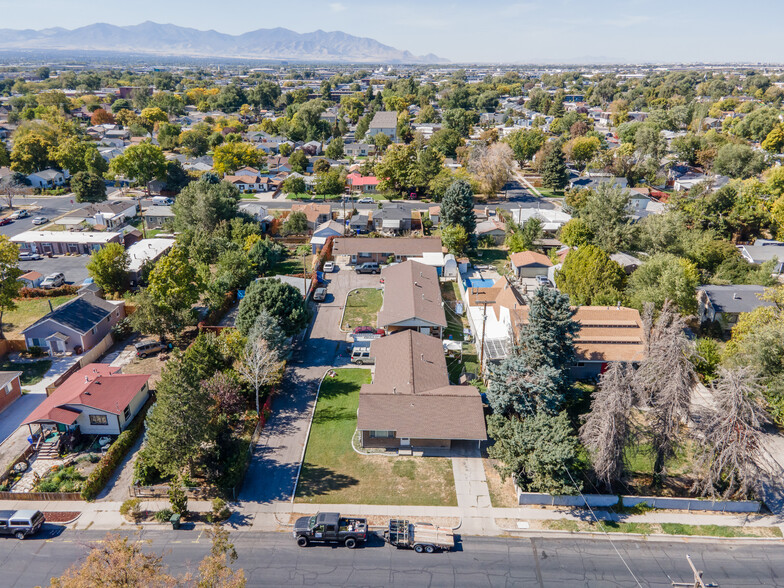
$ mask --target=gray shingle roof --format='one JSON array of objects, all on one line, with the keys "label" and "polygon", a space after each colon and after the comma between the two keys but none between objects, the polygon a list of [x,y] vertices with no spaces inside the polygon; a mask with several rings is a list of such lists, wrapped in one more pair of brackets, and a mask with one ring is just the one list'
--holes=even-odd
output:
[{"label": "gray shingle roof", "polygon": [[397,126],[397,122],[398,114],[393,111],[380,111],[375,113],[374,117],[369,126],[370,129],[395,129]]},{"label": "gray shingle roof", "polygon": [[759,295],[763,294],[765,289],[763,286],[749,285],[706,285],[700,287],[699,290],[704,291],[707,295],[717,313],[736,313],[749,312],[761,306],[772,306],[775,304],[769,301],[760,299]]},{"label": "gray shingle roof", "polygon": [[37,321],[36,325],[45,320],[51,320],[73,329],[81,333],[85,333],[89,331],[115,310],[117,306],[88,293],[86,293],[64,304]]}]

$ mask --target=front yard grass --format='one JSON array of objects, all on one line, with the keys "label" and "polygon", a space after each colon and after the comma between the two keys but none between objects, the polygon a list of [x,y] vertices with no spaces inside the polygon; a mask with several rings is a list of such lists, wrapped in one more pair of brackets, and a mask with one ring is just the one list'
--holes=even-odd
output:
[{"label": "front yard grass", "polygon": [[17,363],[6,360],[0,362],[0,371],[15,371],[22,372],[20,379],[21,386],[28,386],[33,385],[41,381],[48,370],[51,368],[52,360],[45,359],[45,360],[30,362],[21,362]]},{"label": "front yard grass", "polygon": [[356,420],[360,386],[371,381],[371,370],[348,368],[335,370],[335,378],[326,377],[322,383],[295,498],[296,502],[328,504],[347,504],[457,506],[451,460],[444,458],[389,457],[384,455],[360,455],[353,450],[351,444],[356,428]]},{"label": "front yard grass", "polygon": [[51,307],[55,308],[72,299],[76,295],[65,295],[60,296],[20,299],[16,300],[17,308],[13,310],[6,311],[3,316],[3,327],[7,338],[12,338],[50,312],[50,307],[49,302],[51,302]]},{"label": "front yard grass", "polygon": [[633,533],[647,535],[653,534],[722,537],[782,537],[782,530],[777,527],[746,527],[711,525],[691,525],[675,523],[653,523],[602,521],[598,523],[587,521],[578,521],[567,519],[542,521],[542,529],[581,532]]},{"label": "front yard grass", "polygon": [[381,290],[374,288],[362,288],[350,291],[346,300],[341,327],[344,330],[349,330],[359,326],[369,326],[376,327],[377,315],[381,307],[383,300],[383,295]]}]

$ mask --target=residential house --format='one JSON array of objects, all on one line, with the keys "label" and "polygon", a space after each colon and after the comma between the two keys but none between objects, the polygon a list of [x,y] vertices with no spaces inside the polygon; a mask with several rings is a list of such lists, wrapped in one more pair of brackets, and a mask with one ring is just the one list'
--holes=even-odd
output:
[{"label": "residential house", "polygon": [[61,305],[22,331],[27,347],[38,347],[47,350],[50,354],[75,353],[81,353],[92,348],[111,332],[112,327],[125,317],[125,301],[108,302],[90,293],[85,293]]},{"label": "residential house", "polygon": [[492,217],[487,220],[479,223],[476,226],[475,233],[478,239],[490,238],[495,245],[500,245],[504,241],[506,233],[506,226],[504,222],[495,217]]},{"label": "residential house", "polygon": [[441,253],[443,249],[440,237],[410,238],[375,238],[353,237],[336,237],[333,243],[333,257],[337,259],[342,257],[344,262],[352,264],[358,264],[369,262],[386,263],[390,257],[395,261],[401,262],[413,257],[421,257],[426,253]]},{"label": "residential house", "polygon": [[171,206],[151,206],[151,207],[144,209],[141,214],[145,222],[146,229],[158,229],[163,227],[165,223],[174,221],[175,216]]},{"label": "residential house", "polygon": [[442,301],[438,272],[434,267],[409,260],[398,264],[394,264],[383,268],[381,274],[384,285],[384,296],[382,306],[378,314],[377,325],[389,334],[400,330],[413,329],[425,334],[441,338],[447,323]]},{"label": "residential house", "polygon": [[321,142],[317,141],[310,141],[303,144],[302,149],[308,157],[312,157],[316,156],[321,155],[322,151],[322,146]]},{"label": "residential house", "polygon": [[310,242],[313,254],[315,254],[323,248],[328,238],[333,237],[342,236],[344,233],[344,225],[333,220],[329,220],[317,227],[313,232]]},{"label": "residential house", "polygon": [[544,232],[554,234],[565,224],[572,219],[571,215],[560,210],[552,209],[517,208],[509,211],[511,216],[515,223],[521,226],[531,219],[536,218],[541,222],[541,227]]},{"label": "residential house", "polygon": [[118,232],[99,232],[95,231],[87,232],[55,231],[27,231],[14,236],[10,240],[18,245],[22,252],[36,252],[45,255],[59,255],[68,253],[75,254],[90,254],[94,251],[100,249],[107,244],[112,242],[123,243],[123,235]]},{"label": "residential house", "polygon": [[436,205],[429,207],[428,212],[429,218],[435,228],[440,224],[441,216],[441,210],[440,206]]},{"label": "residential house", "polygon": [[18,279],[23,285],[23,287],[32,288],[38,288],[44,276],[40,273],[36,271],[28,271],[20,276]]},{"label": "residential house", "polygon": [[349,219],[349,229],[357,234],[367,233],[370,229],[371,217],[371,213],[359,211]]},{"label": "residential house", "polygon": [[450,384],[441,340],[409,330],[371,341],[370,351],[376,359],[373,382],[361,386],[356,428],[360,431],[360,442],[363,448],[383,448],[409,454],[414,451],[426,452],[435,449],[450,449],[454,442],[465,441],[480,443],[487,439],[482,401],[478,390],[472,386],[454,386]]},{"label": "residential house", "polygon": [[388,136],[393,142],[397,142],[397,124],[398,116],[397,112],[391,111],[377,111],[370,123],[368,131],[366,136],[373,137],[378,134],[382,133]]},{"label": "residential house", "polygon": [[628,253],[622,252],[617,252],[610,255],[610,258],[621,266],[628,275],[634,272],[643,262],[636,257]]},{"label": "residential house", "polygon": [[170,250],[175,243],[175,239],[167,238],[150,238],[141,240],[128,247],[126,252],[130,261],[128,270],[130,279],[133,284],[138,282],[145,265],[154,263]]},{"label": "residential house", "polygon": [[143,407],[149,396],[148,380],[152,376],[144,374],[121,374],[120,368],[100,363],[92,363],[82,368],[73,374],[27,416],[22,424],[29,426],[32,435],[32,425],[38,425],[43,429],[55,430],[61,433],[74,433],[78,430],[81,434],[100,435],[118,435],[127,428],[133,419]]},{"label": "residential house", "polygon": [[125,224],[137,215],[138,208],[135,200],[109,200],[98,203],[92,203],[82,208],[71,211],[61,220],[63,224],[76,224],[84,222],[92,226],[100,226],[109,229],[115,229]]},{"label": "residential house", "polygon": [[27,178],[33,188],[50,189],[64,186],[66,182],[66,178],[63,172],[53,169],[45,169],[28,175]]},{"label": "residential house", "polygon": [[413,211],[400,204],[394,203],[390,204],[385,204],[381,210],[374,211],[372,221],[375,230],[381,232],[387,232],[396,233],[409,231],[415,228],[413,220]]},{"label": "residential house", "polygon": [[753,245],[744,245],[738,246],[740,253],[748,262],[756,265],[760,265],[768,261],[775,259],[775,264],[772,271],[772,275],[779,276],[784,272],[784,242],[773,241],[771,240],[757,239]]},{"label": "residential house", "polygon": [[590,172],[584,175],[570,181],[569,189],[596,189],[603,184],[609,184],[614,187],[627,188],[628,184],[626,178],[616,177],[609,174],[597,173]]},{"label": "residential house", "polygon": [[352,172],[346,176],[346,183],[349,188],[350,192],[364,194],[377,192],[379,181],[375,176],[363,176],[357,172]]},{"label": "residential house", "polygon": [[237,172],[236,174],[223,176],[224,181],[228,182],[237,187],[240,192],[266,192],[271,184],[271,180],[269,178],[243,172],[244,173]]},{"label": "residential house", "polygon": [[349,143],[344,146],[344,154],[348,157],[356,158],[357,157],[366,157],[374,154],[376,150],[375,145],[360,142],[358,143]]},{"label": "residential house", "polygon": [[741,313],[750,312],[759,307],[775,306],[774,302],[760,298],[766,289],[762,286],[752,285],[704,285],[697,288],[697,296],[700,323],[712,322],[717,321],[721,326],[723,331],[728,332],[734,327]]},{"label": "residential house", "polygon": [[302,212],[307,216],[308,227],[312,230],[326,222],[332,219],[331,205],[327,203],[309,203],[305,204],[299,203],[294,203],[291,208],[291,212]]},{"label": "residential house", "polygon": [[0,414],[22,395],[20,381],[21,372],[11,371],[0,371]]},{"label": "residential house", "polygon": [[510,256],[512,270],[515,276],[519,278],[533,278],[539,275],[547,275],[548,269],[553,266],[552,262],[546,255],[536,252],[530,251],[516,252]]},{"label": "residential house", "polygon": [[290,158],[281,156],[273,156],[268,158],[267,163],[267,168],[271,174],[276,174],[282,172],[292,173],[292,170],[288,162]]},{"label": "residential house", "polygon": [[267,206],[259,202],[244,200],[239,205],[239,211],[252,217],[258,222],[259,222],[263,231],[267,231],[274,217],[269,212]]}]

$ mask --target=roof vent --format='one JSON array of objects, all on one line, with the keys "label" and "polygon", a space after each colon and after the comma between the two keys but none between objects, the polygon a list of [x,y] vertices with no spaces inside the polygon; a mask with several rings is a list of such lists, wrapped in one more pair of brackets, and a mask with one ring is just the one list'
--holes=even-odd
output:
[{"label": "roof vent", "polygon": [[88,376],[86,374],[85,377],[85,383],[89,383],[89,381],[90,381]]},{"label": "roof vent", "polygon": [[424,355],[425,354],[421,353],[421,361],[424,361]]},{"label": "roof vent", "polygon": [[396,394],[396,387],[393,387],[393,394]]}]

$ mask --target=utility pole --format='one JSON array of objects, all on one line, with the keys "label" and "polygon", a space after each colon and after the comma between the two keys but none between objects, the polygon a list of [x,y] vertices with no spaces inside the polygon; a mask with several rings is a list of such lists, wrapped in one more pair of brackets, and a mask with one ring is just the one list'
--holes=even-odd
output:
[{"label": "utility pole", "polygon": [[482,333],[480,345],[480,374],[484,374],[484,346],[485,342],[486,320],[487,316],[486,311],[488,304],[494,304],[495,301],[486,301],[477,301],[483,304],[483,314]]},{"label": "utility pole", "polygon": [[687,553],[686,557],[694,575],[694,579],[693,582],[672,582],[672,588],[718,588],[718,584],[711,583],[706,585],[702,579],[702,577],[704,572],[700,570],[698,571],[694,565],[690,556]]}]

